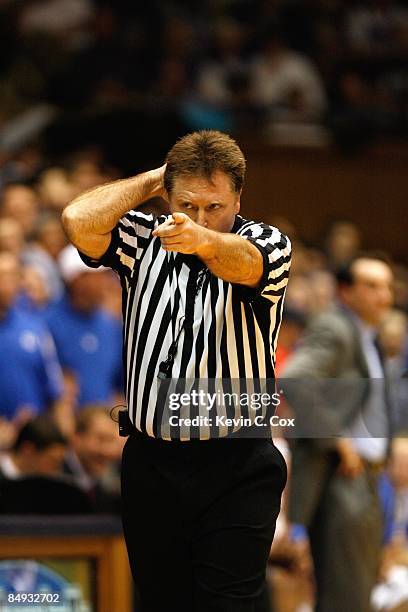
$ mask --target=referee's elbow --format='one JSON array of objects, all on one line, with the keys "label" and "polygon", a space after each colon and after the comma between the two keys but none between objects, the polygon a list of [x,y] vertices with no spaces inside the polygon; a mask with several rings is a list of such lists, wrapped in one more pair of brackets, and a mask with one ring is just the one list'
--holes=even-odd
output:
[{"label": "referee's elbow", "polygon": [[74,240],[73,239],[81,222],[76,211],[74,206],[71,205],[73,204],[69,204],[63,211],[61,215],[61,220],[62,224],[67,236],[70,240]]}]

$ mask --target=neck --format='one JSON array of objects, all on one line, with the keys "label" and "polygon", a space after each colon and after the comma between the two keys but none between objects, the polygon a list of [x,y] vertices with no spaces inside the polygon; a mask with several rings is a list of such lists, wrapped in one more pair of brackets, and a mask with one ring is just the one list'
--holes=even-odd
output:
[{"label": "neck", "polygon": [[353,311],[352,312],[354,316],[357,320],[358,320],[359,324],[365,328],[372,330],[374,332],[378,329],[379,325],[378,324],[371,321],[365,319],[358,314]]}]

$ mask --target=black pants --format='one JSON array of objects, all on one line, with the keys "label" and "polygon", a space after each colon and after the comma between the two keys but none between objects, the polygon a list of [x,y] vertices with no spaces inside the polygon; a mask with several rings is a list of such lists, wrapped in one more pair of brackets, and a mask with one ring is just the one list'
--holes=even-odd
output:
[{"label": "black pants", "polygon": [[265,612],[269,609],[265,578],[266,566],[287,474],[284,459],[271,441],[250,439],[228,439],[186,442],[157,440],[135,431],[128,439],[124,448],[122,464],[122,491],[124,532],[133,578],[140,597],[142,612]]}]

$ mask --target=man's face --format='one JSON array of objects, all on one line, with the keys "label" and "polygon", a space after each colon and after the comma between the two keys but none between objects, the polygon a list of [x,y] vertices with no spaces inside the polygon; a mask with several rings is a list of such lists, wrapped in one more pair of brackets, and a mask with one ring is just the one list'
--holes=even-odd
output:
[{"label": "man's face", "polygon": [[24,238],[20,224],[14,218],[4,218],[0,220],[0,247],[2,250],[10,252],[18,256],[24,244]]},{"label": "man's face", "polygon": [[24,450],[20,451],[24,453],[24,463],[26,467],[26,473],[40,475],[55,475],[61,472],[62,464],[66,451],[66,446],[57,442],[42,450],[37,449],[30,443],[26,443]]},{"label": "man's face", "polygon": [[33,228],[37,218],[38,212],[38,199],[35,191],[28,187],[23,185],[12,185],[7,188],[3,196],[3,210],[5,215],[14,218],[20,225],[25,236],[29,235]]},{"label": "man's face", "polygon": [[39,238],[40,243],[51,256],[56,259],[61,251],[66,245],[66,240],[61,223],[58,219],[53,218],[46,221],[42,226]]},{"label": "man's face", "polygon": [[210,181],[204,177],[198,177],[180,176],[175,178],[172,191],[169,195],[171,213],[176,212],[182,212],[188,215],[198,225],[220,232],[228,232],[232,229],[236,215],[240,209],[240,193],[236,193],[232,187],[231,179],[223,171],[215,171]]},{"label": "man's face", "polygon": [[91,272],[82,272],[69,283],[69,294],[74,307],[83,312],[91,312],[96,308],[100,306],[103,296],[103,289],[105,276],[104,272],[95,273]]},{"label": "man's face", "polygon": [[382,321],[392,306],[393,300],[393,275],[389,266],[382,261],[365,258],[362,258],[355,261],[352,267],[352,273],[354,281],[352,285],[342,290],[343,299],[348,306],[366,323],[373,326],[378,326]]},{"label": "man's face", "polygon": [[117,433],[117,424],[106,414],[100,414],[93,417],[87,431],[80,433],[76,433],[74,437],[74,448],[81,462],[86,470],[91,476],[96,477],[102,476],[108,468],[112,461],[119,459],[121,451],[120,440]]},{"label": "man's face", "polygon": [[0,253],[0,310],[4,310],[7,311],[16,298],[21,286],[21,273],[17,258],[12,253]]}]

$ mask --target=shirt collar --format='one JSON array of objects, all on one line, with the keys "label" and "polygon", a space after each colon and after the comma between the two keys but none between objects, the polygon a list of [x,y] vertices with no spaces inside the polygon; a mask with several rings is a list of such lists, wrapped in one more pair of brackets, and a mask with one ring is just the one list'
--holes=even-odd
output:
[{"label": "shirt collar", "polygon": [[236,233],[243,224],[244,223],[244,219],[239,215],[236,215],[235,218],[233,226],[230,231],[230,233]]},{"label": "shirt collar", "polygon": [[74,450],[70,449],[66,454],[65,461],[71,470],[74,478],[77,482],[79,486],[85,490],[88,490],[94,486],[95,480],[87,473],[78,456]]},{"label": "shirt collar", "polygon": [[370,325],[365,322],[353,311],[347,307],[345,307],[349,315],[353,320],[359,331],[362,337],[371,341],[375,340],[377,333],[377,329],[373,326]]},{"label": "shirt collar", "polygon": [[0,467],[3,472],[4,476],[8,479],[15,479],[20,477],[21,473],[14,462],[10,454],[6,453],[0,456]]}]

